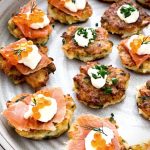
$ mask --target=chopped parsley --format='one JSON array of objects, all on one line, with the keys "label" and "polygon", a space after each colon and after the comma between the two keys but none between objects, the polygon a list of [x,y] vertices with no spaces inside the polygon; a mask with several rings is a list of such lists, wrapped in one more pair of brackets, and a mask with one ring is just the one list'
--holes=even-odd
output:
[{"label": "chopped parsley", "polygon": [[105,94],[111,94],[112,92],[112,88],[110,87],[103,87],[102,90],[103,90]]},{"label": "chopped parsley", "polygon": [[101,128],[95,128],[92,130],[103,134],[107,136],[107,134],[103,131],[103,127]]},{"label": "chopped parsley", "polygon": [[[80,36],[88,40],[88,45],[84,46],[85,47],[89,45],[91,43],[96,39],[96,30],[92,28],[87,28],[79,27],[76,32],[73,38],[74,38],[74,42],[78,45],[80,46],[76,38],[78,38],[78,36]],[[92,37],[88,37],[91,36],[90,33],[91,31]]]},{"label": "chopped parsley", "polygon": [[35,106],[37,103],[35,97],[34,99],[33,97],[32,101],[34,104]]},{"label": "chopped parsley", "polygon": [[105,78],[105,74],[106,76],[108,73],[107,69],[108,70],[107,66],[103,65],[95,65],[93,69],[94,69],[98,70],[97,74],[92,74],[92,76],[94,79],[101,78],[101,77]]},{"label": "chopped parsley", "polygon": [[111,81],[112,79],[112,84],[115,85],[118,83],[118,79],[116,78],[112,78]]},{"label": "chopped parsley", "polygon": [[109,119],[110,122],[113,122],[114,120],[114,114],[112,112],[111,115]]},{"label": "chopped parsley", "polygon": [[132,12],[136,11],[137,9],[130,4],[128,4],[127,3],[128,7],[122,6],[120,10],[120,13],[124,15],[125,19],[126,18],[130,16]]}]

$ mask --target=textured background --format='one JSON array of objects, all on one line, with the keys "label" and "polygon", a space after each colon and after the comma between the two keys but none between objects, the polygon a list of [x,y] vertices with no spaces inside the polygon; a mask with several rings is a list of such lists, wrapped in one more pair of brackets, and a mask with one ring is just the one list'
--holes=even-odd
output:
[{"label": "textured background", "polygon": [[[110,116],[111,113],[114,113],[119,126],[119,132],[124,139],[130,144],[135,144],[150,139],[150,122],[147,121],[140,116],[139,116],[136,105],[135,96],[137,86],[142,84],[147,81],[150,77],[149,75],[139,75],[129,71],[131,75],[131,78],[129,83],[129,87],[126,94],[127,95],[125,100],[119,104],[100,110],[91,109],[87,107],[80,103],[76,100],[74,92],[72,91],[73,83],[72,79],[79,71],[79,66],[84,63],[74,60],[68,60],[64,55],[61,49],[62,43],[61,35],[67,28],[67,26],[56,23],[54,30],[51,36],[47,45],[49,49],[49,56],[53,57],[57,70],[54,75],[51,75],[50,79],[47,84],[47,87],[58,86],[62,87],[65,93],[70,93],[73,97],[77,105],[73,120],[81,113],[91,113],[100,116]],[[23,138],[17,135],[13,129],[9,127],[5,119],[0,115],[0,142],[2,146],[9,150],[13,149],[18,150],[28,150],[33,149],[48,150],[63,150],[65,147],[65,142],[67,142],[67,134],[62,135],[60,138],[47,140],[38,141],[34,141]],[[0,0],[0,45],[3,46],[16,40],[8,33],[7,27],[6,29],[8,20],[11,16],[13,12],[14,13],[18,10],[19,6],[21,6],[28,0]],[[4,74],[0,72],[0,112],[6,107],[5,105],[6,101],[10,99],[17,94],[24,92],[34,92],[26,85],[14,86],[8,78]],[[93,8],[93,15],[87,22],[79,25],[95,27],[95,23],[99,23],[101,17],[103,13],[109,5],[109,4],[102,3],[97,0],[89,0],[89,1]],[[110,35],[110,39],[114,42],[113,52],[106,58],[99,61],[107,65],[113,64],[113,66],[122,67],[120,61],[116,47],[120,39],[119,37]],[[46,0],[38,0],[38,5],[46,11],[47,5]]]}]

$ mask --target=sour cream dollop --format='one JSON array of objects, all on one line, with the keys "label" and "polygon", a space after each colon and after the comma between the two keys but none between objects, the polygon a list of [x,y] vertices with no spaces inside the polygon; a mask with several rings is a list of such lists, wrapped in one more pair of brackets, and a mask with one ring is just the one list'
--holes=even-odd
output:
[{"label": "sour cream dollop", "polygon": [[39,53],[39,50],[37,46],[35,45],[31,45],[32,50],[28,55],[27,57],[23,57],[22,59],[17,62],[20,63],[21,63],[33,70],[34,69],[36,68],[42,57],[41,56]]},{"label": "sour cream dollop", "polygon": [[[44,101],[46,101],[50,102],[50,105],[45,106],[39,109],[38,110],[38,114],[39,112],[40,116],[37,120],[43,122],[47,122],[51,120],[57,112],[57,104],[56,100],[50,97],[47,97],[42,94],[39,94],[35,97],[36,103],[38,103],[38,99],[43,98],[44,98]],[[36,107],[37,104],[33,103],[32,101],[31,104],[30,103],[28,111],[24,114],[24,118],[27,119],[30,117],[32,117],[34,114],[33,108]]]},{"label": "sour cream dollop", "polygon": [[65,3],[65,8],[67,8],[69,10],[73,12],[77,12],[79,10],[83,10],[86,6],[86,0],[67,0]]},{"label": "sour cream dollop", "polygon": [[[89,68],[88,71],[88,75],[90,76],[92,85],[96,88],[100,89],[101,88],[106,84],[107,75],[104,76],[104,78],[100,75],[98,75],[98,70],[94,68]],[[94,78],[93,75],[94,74],[98,76],[98,78]]]},{"label": "sour cream dollop", "polygon": [[93,148],[92,141],[95,140],[97,139],[94,139],[94,135],[97,134],[101,134],[102,138],[105,140],[107,145],[111,143],[112,139],[114,138],[114,134],[112,130],[111,129],[107,127],[102,127],[104,128],[101,128],[105,134],[92,130],[91,130],[87,136],[86,135],[85,142],[85,149],[88,150],[96,150],[96,149],[94,146]]},{"label": "sour cream dollop", "polygon": [[88,47],[89,43],[95,42],[94,41],[96,37],[96,33],[95,29],[86,27],[87,28],[78,28],[76,32],[75,31],[74,40],[76,43],[76,44],[82,47]]},{"label": "sour cream dollop", "polygon": [[[133,23],[137,21],[139,17],[139,11],[134,7],[128,4],[126,4],[122,5],[117,11],[117,14],[121,20],[126,21],[124,22],[131,24],[129,23]],[[129,12],[127,13],[131,15],[128,15],[124,12],[126,11],[123,11],[123,9]]]}]

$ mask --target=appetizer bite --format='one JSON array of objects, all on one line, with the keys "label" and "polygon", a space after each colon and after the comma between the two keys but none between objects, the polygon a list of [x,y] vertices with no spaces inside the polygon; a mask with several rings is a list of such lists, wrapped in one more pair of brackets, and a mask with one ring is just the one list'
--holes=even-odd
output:
[{"label": "appetizer bite", "polygon": [[32,88],[36,90],[37,89],[43,86],[45,86],[49,78],[49,74],[54,72],[56,70],[55,66],[53,62],[53,59],[48,57],[46,53],[47,52],[47,48],[45,47],[38,47],[35,45],[34,45],[32,41],[28,41],[24,38],[20,40],[19,41],[12,43],[5,47],[1,49],[0,50],[0,69],[11,79],[14,84],[18,84],[23,82],[27,82]]},{"label": "appetizer bite", "polygon": [[138,88],[136,97],[138,109],[139,110],[139,114],[140,114],[145,118],[149,120],[150,120],[150,80],[146,82],[146,84]]},{"label": "appetizer bite", "polygon": [[104,13],[104,14],[101,19],[101,25],[107,30],[113,34],[117,34],[122,36],[123,38],[126,37],[139,33],[145,26],[149,24],[150,20],[150,16],[140,7],[134,2],[131,0],[122,0],[118,2],[111,5]]},{"label": "appetizer bite", "polygon": [[70,96],[71,95],[64,95],[61,89],[59,88],[52,88],[48,89],[49,88],[38,91],[34,94],[22,94],[18,95],[12,99],[13,100],[7,102],[7,109],[2,112],[3,116],[7,119],[8,123],[12,126],[19,135],[27,138],[39,140],[45,138],[51,138],[58,137],[62,134],[68,130],[73,113],[75,109],[75,104],[73,100]]},{"label": "appetizer bite", "polygon": [[49,38],[50,33],[52,32],[52,28],[50,24],[50,21],[46,14],[40,9],[38,8],[36,4],[36,0],[31,0],[24,6],[20,9],[19,13],[13,16],[12,17],[8,22],[8,28],[11,34],[18,39],[25,38],[29,40],[32,40],[35,44],[44,45],[46,44]]},{"label": "appetizer bite", "polygon": [[119,134],[117,130],[117,127],[116,122],[113,117],[107,118],[101,118],[93,115],[87,114],[86,115],[82,115],[78,117],[76,121],[72,124],[70,130],[68,131],[69,141],[67,144],[67,150],[126,150],[127,145],[126,143]]},{"label": "appetizer bite", "polygon": [[85,65],[80,67],[80,73],[78,74],[73,78],[74,82],[74,89],[76,93],[77,99],[86,105],[92,108],[103,108],[120,102],[125,98],[125,94],[130,76],[129,73],[128,73],[121,69],[112,67],[113,66],[108,66],[102,65],[97,62],[90,62]]},{"label": "appetizer bite", "polygon": [[145,74],[146,73],[150,73],[150,36],[145,36],[141,34],[142,35],[134,35],[129,38],[126,39],[121,41],[118,47],[119,53],[123,66],[127,68],[136,72]]},{"label": "appetizer bite", "polygon": [[148,0],[136,0],[138,3],[147,8],[150,8],[150,1]]},{"label": "appetizer bite", "polygon": [[67,32],[64,32],[62,36],[63,38],[63,47],[62,47],[66,56],[70,59],[78,59],[84,62],[90,61],[98,59],[105,57],[110,53],[111,53],[113,44],[112,42],[108,40],[108,32],[104,29],[100,27],[96,29],[87,27],[83,28],[83,27],[72,26],[68,28]]},{"label": "appetizer bite", "polygon": [[65,24],[71,24],[79,22],[83,22],[87,20],[92,14],[92,9],[87,0],[48,0],[48,10],[49,16],[53,18],[53,19]]}]

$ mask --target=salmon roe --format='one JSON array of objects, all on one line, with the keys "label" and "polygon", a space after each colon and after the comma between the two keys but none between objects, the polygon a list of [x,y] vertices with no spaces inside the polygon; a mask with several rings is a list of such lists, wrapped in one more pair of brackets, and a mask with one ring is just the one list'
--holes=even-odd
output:
[{"label": "salmon roe", "polygon": [[36,120],[40,119],[41,115],[39,111],[41,109],[47,106],[50,106],[51,104],[52,103],[43,97],[41,98],[37,98],[36,96],[36,100],[34,97],[33,100],[34,101],[36,101],[36,103],[34,107],[32,109],[32,113],[33,111],[32,117]]},{"label": "salmon roe", "polygon": [[133,40],[130,44],[131,50],[134,54],[136,54],[138,50],[143,43],[144,42],[150,42],[150,38],[148,35],[147,37],[143,35],[139,35],[139,37],[138,38]]},{"label": "salmon roe", "polygon": [[26,24],[29,28],[31,25],[31,24],[35,23],[39,23],[44,21],[43,16],[45,15],[43,11],[39,9],[35,8],[31,13],[26,13],[28,14],[22,13],[21,15],[21,13],[16,16],[13,17],[13,21],[17,23],[21,23]]},{"label": "salmon roe", "polygon": [[91,142],[92,146],[96,149],[94,150],[114,150],[115,149],[112,143],[107,145],[105,140],[103,139],[101,134],[97,132],[94,134],[94,138]]}]

